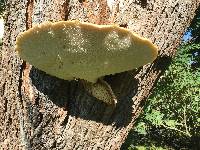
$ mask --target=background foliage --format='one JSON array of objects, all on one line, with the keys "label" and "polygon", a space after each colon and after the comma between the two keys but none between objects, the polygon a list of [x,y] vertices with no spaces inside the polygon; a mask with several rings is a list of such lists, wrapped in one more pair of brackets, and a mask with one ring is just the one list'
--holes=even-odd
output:
[{"label": "background foliage", "polygon": [[189,27],[187,32],[191,32],[193,38],[192,42],[193,40],[193,43],[200,43],[200,34],[199,36],[200,32],[200,5],[196,12],[196,15],[193,20],[190,26],[190,29]]},{"label": "background foliage", "polygon": [[4,8],[5,0],[0,0],[0,15],[2,15]]}]

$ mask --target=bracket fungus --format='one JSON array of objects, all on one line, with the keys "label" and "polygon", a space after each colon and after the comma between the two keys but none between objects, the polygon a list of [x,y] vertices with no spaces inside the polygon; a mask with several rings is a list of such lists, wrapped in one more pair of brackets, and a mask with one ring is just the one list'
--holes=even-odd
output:
[{"label": "bracket fungus", "polygon": [[[157,56],[158,51],[156,46],[152,44],[150,40],[141,37],[133,33],[129,30],[115,25],[98,25],[89,23],[85,23],[77,21],[62,21],[54,23],[47,22],[37,25],[30,29],[22,33],[17,37],[16,46],[16,51],[21,58],[37,68],[49,74],[65,80],[81,79],[85,80],[92,85],[96,83],[98,79],[106,75],[110,75],[134,69],[153,61]],[[107,91],[110,91],[110,86]],[[94,90],[98,91],[98,88]]]}]

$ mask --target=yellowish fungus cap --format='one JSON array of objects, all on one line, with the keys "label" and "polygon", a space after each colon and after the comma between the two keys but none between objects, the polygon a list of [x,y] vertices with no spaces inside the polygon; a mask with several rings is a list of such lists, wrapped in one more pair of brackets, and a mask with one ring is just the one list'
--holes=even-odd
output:
[{"label": "yellowish fungus cap", "polygon": [[67,80],[71,80],[75,78],[83,79],[92,82],[96,82],[98,78],[107,75],[128,71],[146,64],[153,61],[157,56],[157,47],[153,45],[150,41],[137,35],[126,29],[115,25],[99,25],[88,23],[84,23],[77,21],[61,21],[56,23],[46,22],[36,26],[22,33],[17,37],[16,46],[16,50],[21,58],[37,68],[44,71],[48,74]]}]

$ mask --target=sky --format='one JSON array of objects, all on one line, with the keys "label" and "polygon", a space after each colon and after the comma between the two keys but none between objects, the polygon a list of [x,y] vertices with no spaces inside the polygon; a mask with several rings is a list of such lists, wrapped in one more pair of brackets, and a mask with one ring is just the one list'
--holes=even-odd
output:
[{"label": "sky", "polygon": [[185,32],[184,36],[183,37],[183,41],[186,42],[192,38],[191,35],[191,33],[189,32]]}]

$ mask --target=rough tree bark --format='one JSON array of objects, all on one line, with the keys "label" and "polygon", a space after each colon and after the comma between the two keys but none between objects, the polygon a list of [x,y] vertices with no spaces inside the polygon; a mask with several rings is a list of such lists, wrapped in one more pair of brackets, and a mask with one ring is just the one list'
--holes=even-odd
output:
[{"label": "rough tree bark", "polygon": [[[8,0],[6,5],[5,28],[5,35],[3,41],[3,46],[0,57],[0,149],[7,149],[84,149],[119,149],[126,138],[142,108],[144,103],[162,72],[166,69],[180,42],[184,32],[194,15],[194,11],[199,6],[200,0],[116,0],[112,7],[108,6],[106,0],[20,0]],[[106,77],[106,79],[112,87],[119,99],[116,108],[112,108],[90,96],[86,93],[80,83],[75,81],[69,82],[48,75],[43,72],[36,69],[25,62],[18,57],[15,52],[15,43],[16,37],[19,33],[28,29],[34,24],[49,21],[77,19],[82,21],[100,24],[107,24],[116,23],[152,40],[159,48],[159,57],[152,63],[133,71],[128,72]]]}]

